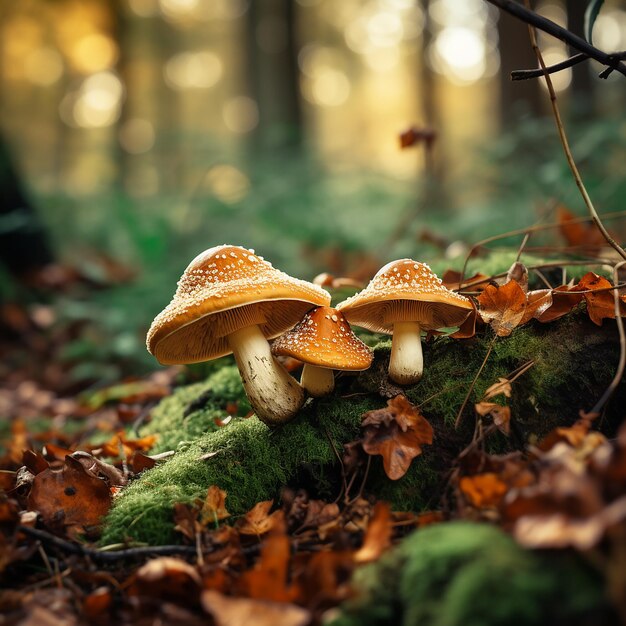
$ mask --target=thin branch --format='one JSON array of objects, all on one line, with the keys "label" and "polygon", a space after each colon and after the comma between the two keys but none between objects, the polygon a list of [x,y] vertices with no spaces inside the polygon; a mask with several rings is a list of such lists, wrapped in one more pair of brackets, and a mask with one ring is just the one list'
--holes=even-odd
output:
[{"label": "thin branch", "polygon": [[[583,182],[572,154],[557,104],[556,94],[550,76],[547,72],[546,66],[541,51],[538,46],[535,29],[529,24],[529,33],[532,46],[540,65],[544,72],[556,125],[562,145],[567,161],[584,202],[595,224],[609,245],[615,249],[622,259],[626,260],[626,252],[612,237],[604,226],[595,208]],[[510,3],[510,0],[497,0],[497,2],[505,2]],[[623,73],[626,75],[626,66],[620,64],[624,69]],[[511,3],[521,8],[517,3]]]},{"label": "thin branch", "polygon": [[619,285],[618,276],[618,271],[626,262],[620,262],[613,268],[613,281],[615,285],[614,296],[614,303],[616,319],[620,342],[620,356],[616,373],[613,379],[602,396],[591,410],[588,415],[598,416],[605,405],[613,394],[623,377],[626,365],[626,336],[623,321],[621,316],[620,297],[617,287]]},{"label": "thin branch", "polygon": [[626,66],[619,59],[619,55],[613,55],[602,51],[590,44],[584,39],[544,17],[512,0],[486,0],[491,4],[510,14],[528,24],[559,39],[578,51],[586,54],[600,63],[626,76]]},{"label": "thin branch", "polygon": [[[574,66],[590,58],[586,53],[579,53],[572,56],[559,63],[546,67],[547,73],[552,74]],[[518,70],[513,70],[510,74],[511,81],[518,81],[539,78],[545,75],[543,69],[539,68],[538,69]]]},{"label": "thin branch", "polygon": [[484,368],[493,349],[497,336],[498,335],[494,334],[493,338],[489,345],[488,349],[485,355],[484,359],[475,376],[469,388],[462,404],[457,414],[455,421],[455,430],[459,427],[464,410],[468,402],[472,392],[478,379]]}]

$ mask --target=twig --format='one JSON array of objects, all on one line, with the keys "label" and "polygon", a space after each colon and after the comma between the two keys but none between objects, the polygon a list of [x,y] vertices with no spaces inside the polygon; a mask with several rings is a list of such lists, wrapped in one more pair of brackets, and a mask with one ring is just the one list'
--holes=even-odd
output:
[{"label": "twig", "polygon": [[[568,141],[557,104],[556,94],[549,74],[546,67],[541,51],[538,46],[534,27],[538,24],[528,21],[531,43],[544,74],[557,129],[567,161],[582,197],[591,217],[607,242],[626,261],[626,251],[613,239],[604,226],[594,206],[583,182],[570,149]],[[510,4],[523,8],[510,0],[487,0],[491,2]],[[621,67],[614,66],[626,76],[626,66],[620,63]],[[613,67],[611,63],[605,63]],[[530,14],[535,15],[527,9]],[[568,33],[565,29],[560,29]]]},{"label": "twig", "polygon": [[46,531],[25,526],[19,526],[18,531],[37,539],[43,543],[58,549],[63,552],[89,558],[96,562],[107,563],[127,559],[135,559],[150,556],[167,556],[174,555],[197,556],[196,546],[171,545],[167,546],[145,546],[112,551],[104,551],[87,548],[81,545],[65,540]]},{"label": "twig", "polygon": [[[546,67],[546,71],[551,74],[564,70],[590,58],[586,53],[579,53],[572,56],[559,63]],[[540,68],[541,69],[519,70],[513,70],[510,74],[511,81],[518,81],[538,78],[544,76],[544,70]]]},{"label": "twig", "polygon": [[[623,321],[621,315],[620,304],[621,302],[618,290],[615,287],[614,294],[614,303],[616,319],[620,342],[620,356],[616,373],[610,384],[595,405],[588,414],[598,416],[605,405],[613,394],[623,377],[626,364],[626,336]],[[618,271],[626,262],[621,262],[615,265],[613,272],[613,281],[616,286],[618,285]]]},{"label": "twig", "polygon": [[[499,240],[504,239],[518,235],[524,235],[527,233],[532,233],[561,227],[564,224],[561,222],[554,222],[552,223],[529,226],[525,228],[518,229],[510,231],[497,235],[492,236],[479,241],[472,245],[466,256],[461,274],[460,280],[461,284],[467,269],[467,265],[471,257],[475,251],[486,244]],[[618,212],[613,212],[603,215],[603,220],[615,219],[626,216],[626,211],[620,211]],[[592,221],[592,217],[577,217],[567,222],[567,224],[574,224]]]},{"label": "twig", "polygon": [[[565,28],[512,0],[486,0],[491,4],[503,10],[526,23],[530,26],[535,27],[563,41],[575,49],[586,54],[602,64],[618,71],[626,77],[626,65],[620,62],[619,55],[605,53]],[[545,75],[545,65],[541,63]]]},{"label": "twig", "polygon": [[482,363],[475,376],[469,388],[462,404],[457,414],[455,421],[455,430],[459,427],[463,412],[468,402],[475,385],[479,377],[485,366],[494,346],[497,336],[498,335],[494,334],[493,338],[489,345],[489,346]]}]

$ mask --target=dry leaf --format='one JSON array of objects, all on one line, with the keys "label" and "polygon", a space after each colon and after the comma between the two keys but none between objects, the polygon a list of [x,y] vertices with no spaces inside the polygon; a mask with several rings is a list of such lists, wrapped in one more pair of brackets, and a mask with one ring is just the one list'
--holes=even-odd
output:
[{"label": "dry leaf", "polygon": [[510,407],[504,406],[495,403],[483,402],[475,404],[475,411],[482,416],[491,415],[494,423],[502,433],[508,436],[510,433],[510,424],[511,412]]},{"label": "dry leaf", "polygon": [[507,379],[502,377],[498,377],[498,382],[490,386],[485,392],[483,396],[483,400],[488,400],[498,395],[503,394],[508,398],[511,398],[512,389],[510,381]]},{"label": "dry leaf", "polygon": [[201,520],[203,524],[215,523],[230,516],[230,515],[225,506],[225,500],[227,496],[226,492],[215,485],[213,485],[208,489],[207,494],[200,513]]},{"label": "dry leaf", "polygon": [[535,290],[527,293],[527,304],[525,312],[519,324],[522,325],[534,318],[537,319],[551,307],[553,302],[552,290],[548,289],[542,289],[540,290]]},{"label": "dry leaf", "polygon": [[392,534],[391,511],[388,503],[384,502],[379,502],[375,505],[373,513],[366,530],[362,546],[354,555],[355,562],[360,563],[370,562],[376,560],[390,547]]},{"label": "dry leaf", "polygon": [[490,277],[484,274],[478,273],[470,277],[465,276],[461,284],[461,273],[457,271],[448,269],[445,272],[442,277],[442,281],[445,287],[453,291],[457,291],[461,289],[470,289],[473,291],[480,291],[485,289],[489,284]]},{"label": "dry leaf", "polygon": [[410,466],[412,459],[422,453],[422,445],[432,443],[433,437],[433,431],[432,427],[419,411],[417,407],[409,402],[405,396],[400,395],[388,401],[386,408],[366,412],[361,426],[365,429],[363,440],[363,448],[368,455],[382,455],[385,472],[390,479],[394,480],[402,478]]},{"label": "dry leaf", "polygon": [[570,293],[568,292],[578,290],[578,286],[571,286],[563,285],[552,291],[552,301],[551,305],[540,313],[535,315],[536,319],[542,323],[546,323],[558,319],[571,311],[575,306],[581,302],[583,298],[583,294],[577,293]]},{"label": "dry leaf", "polygon": [[269,512],[273,506],[274,500],[270,500],[257,503],[249,512],[248,510],[243,519],[238,520],[236,527],[241,534],[246,535],[261,535],[270,531],[273,527],[276,521],[276,517],[277,511],[271,514]]},{"label": "dry leaf", "polygon": [[[595,290],[602,289],[608,289],[613,286],[606,278],[599,276],[592,272],[589,272],[582,277],[577,286],[577,290],[593,290],[583,294],[587,305],[587,311],[590,318],[594,323],[600,326],[604,318],[615,319],[615,302],[613,290],[608,290],[595,293]],[[619,308],[620,312],[620,317],[626,316],[626,305],[625,296],[620,296]]]},{"label": "dry leaf", "polygon": [[561,204],[557,210],[557,217],[559,224],[560,231],[566,240],[569,246],[577,247],[581,247],[581,251],[593,256],[598,254],[599,250],[608,245],[606,240],[599,229],[591,219],[587,222],[574,222],[577,216],[572,213]]},{"label": "dry leaf", "polygon": [[508,490],[506,483],[501,480],[495,473],[489,472],[470,476],[464,476],[459,482],[459,489],[471,505],[477,508],[490,508],[497,507],[500,503]]},{"label": "dry leaf", "polygon": [[272,602],[256,599],[227,597],[216,591],[210,590],[204,590],[201,596],[202,607],[213,619],[217,626],[305,626],[310,623],[312,617],[308,610],[295,605],[282,602]]},{"label": "dry leaf", "polygon": [[496,334],[502,337],[510,335],[513,329],[519,325],[525,314],[527,303],[526,295],[520,286],[516,281],[512,280],[505,285],[498,287],[488,285],[478,298],[480,306],[479,312],[483,320],[491,325]]}]

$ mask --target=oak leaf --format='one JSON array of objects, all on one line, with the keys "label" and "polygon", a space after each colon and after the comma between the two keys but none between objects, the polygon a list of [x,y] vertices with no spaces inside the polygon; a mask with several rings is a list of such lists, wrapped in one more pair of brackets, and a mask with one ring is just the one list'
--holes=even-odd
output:
[{"label": "oak leaf", "polygon": [[480,308],[479,312],[484,322],[490,324],[497,335],[503,337],[510,335],[513,329],[521,323],[527,308],[527,298],[523,290],[516,281],[512,280],[499,288],[489,284],[478,297]]},{"label": "oak leaf", "polygon": [[239,532],[244,535],[261,535],[270,531],[276,522],[278,511],[269,514],[274,502],[273,500],[258,502],[252,509],[245,514],[244,518],[238,520],[236,526]]},{"label": "oak leaf", "polygon": [[382,409],[369,411],[364,414],[361,426],[365,429],[362,447],[368,455],[382,455],[384,468],[388,477],[393,480],[401,478],[407,471],[413,458],[421,454],[423,445],[432,443],[434,430],[415,405],[411,404],[405,396],[399,395],[387,402],[387,407]]}]

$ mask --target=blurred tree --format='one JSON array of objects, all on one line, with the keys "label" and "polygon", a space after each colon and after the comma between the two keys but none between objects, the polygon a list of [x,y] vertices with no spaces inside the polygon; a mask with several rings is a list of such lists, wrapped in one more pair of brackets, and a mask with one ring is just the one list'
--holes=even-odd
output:
[{"label": "blurred tree", "polygon": [[4,138],[0,134],[0,260],[10,272],[19,277],[26,277],[29,273],[39,270],[53,261],[53,255],[45,232],[31,202],[27,199],[17,170],[11,158]]},{"label": "blurred tree", "polygon": [[517,123],[518,117],[510,114],[512,110],[517,109],[535,115],[541,115],[543,98],[540,92],[539,82],[535,80],[512,82],[510,78],[510,72],[514,70],[533,68],[537,67],[537,60],[531,46],[527,27],[516,18],[502,11],[498,18],[498,27],[500,62],[501,66],[499,71],[500,91],[500,122],[502,127]]},{"label": "blurred tree", "polygon": [[[573,97],[573,101],[577,104],[577,109],[579,113],[586,113],[591,111],[593,107],[593,84],[590,70],[591,66],[589,62],[576,65],[572,68],[572,83],[571,88]],[[580,0],[566,0],[567,18],[567,28],[572,32],[582,37],[584,36],[584,17],[587,3]]]},{"label": "blurred tree", "polygon": [[255,98],[259,109],[259,124],[253,136],[253,141],[260,147],[281,147],[296,146],[300,144],[302,133],[302,117],[299,86],[299,72],[297,60],[298,50],[296,31],[296,21],[297,3],[293,0],[265,0],[261,2],[251,2],[247,14],[247,63],[251,97]]}]

